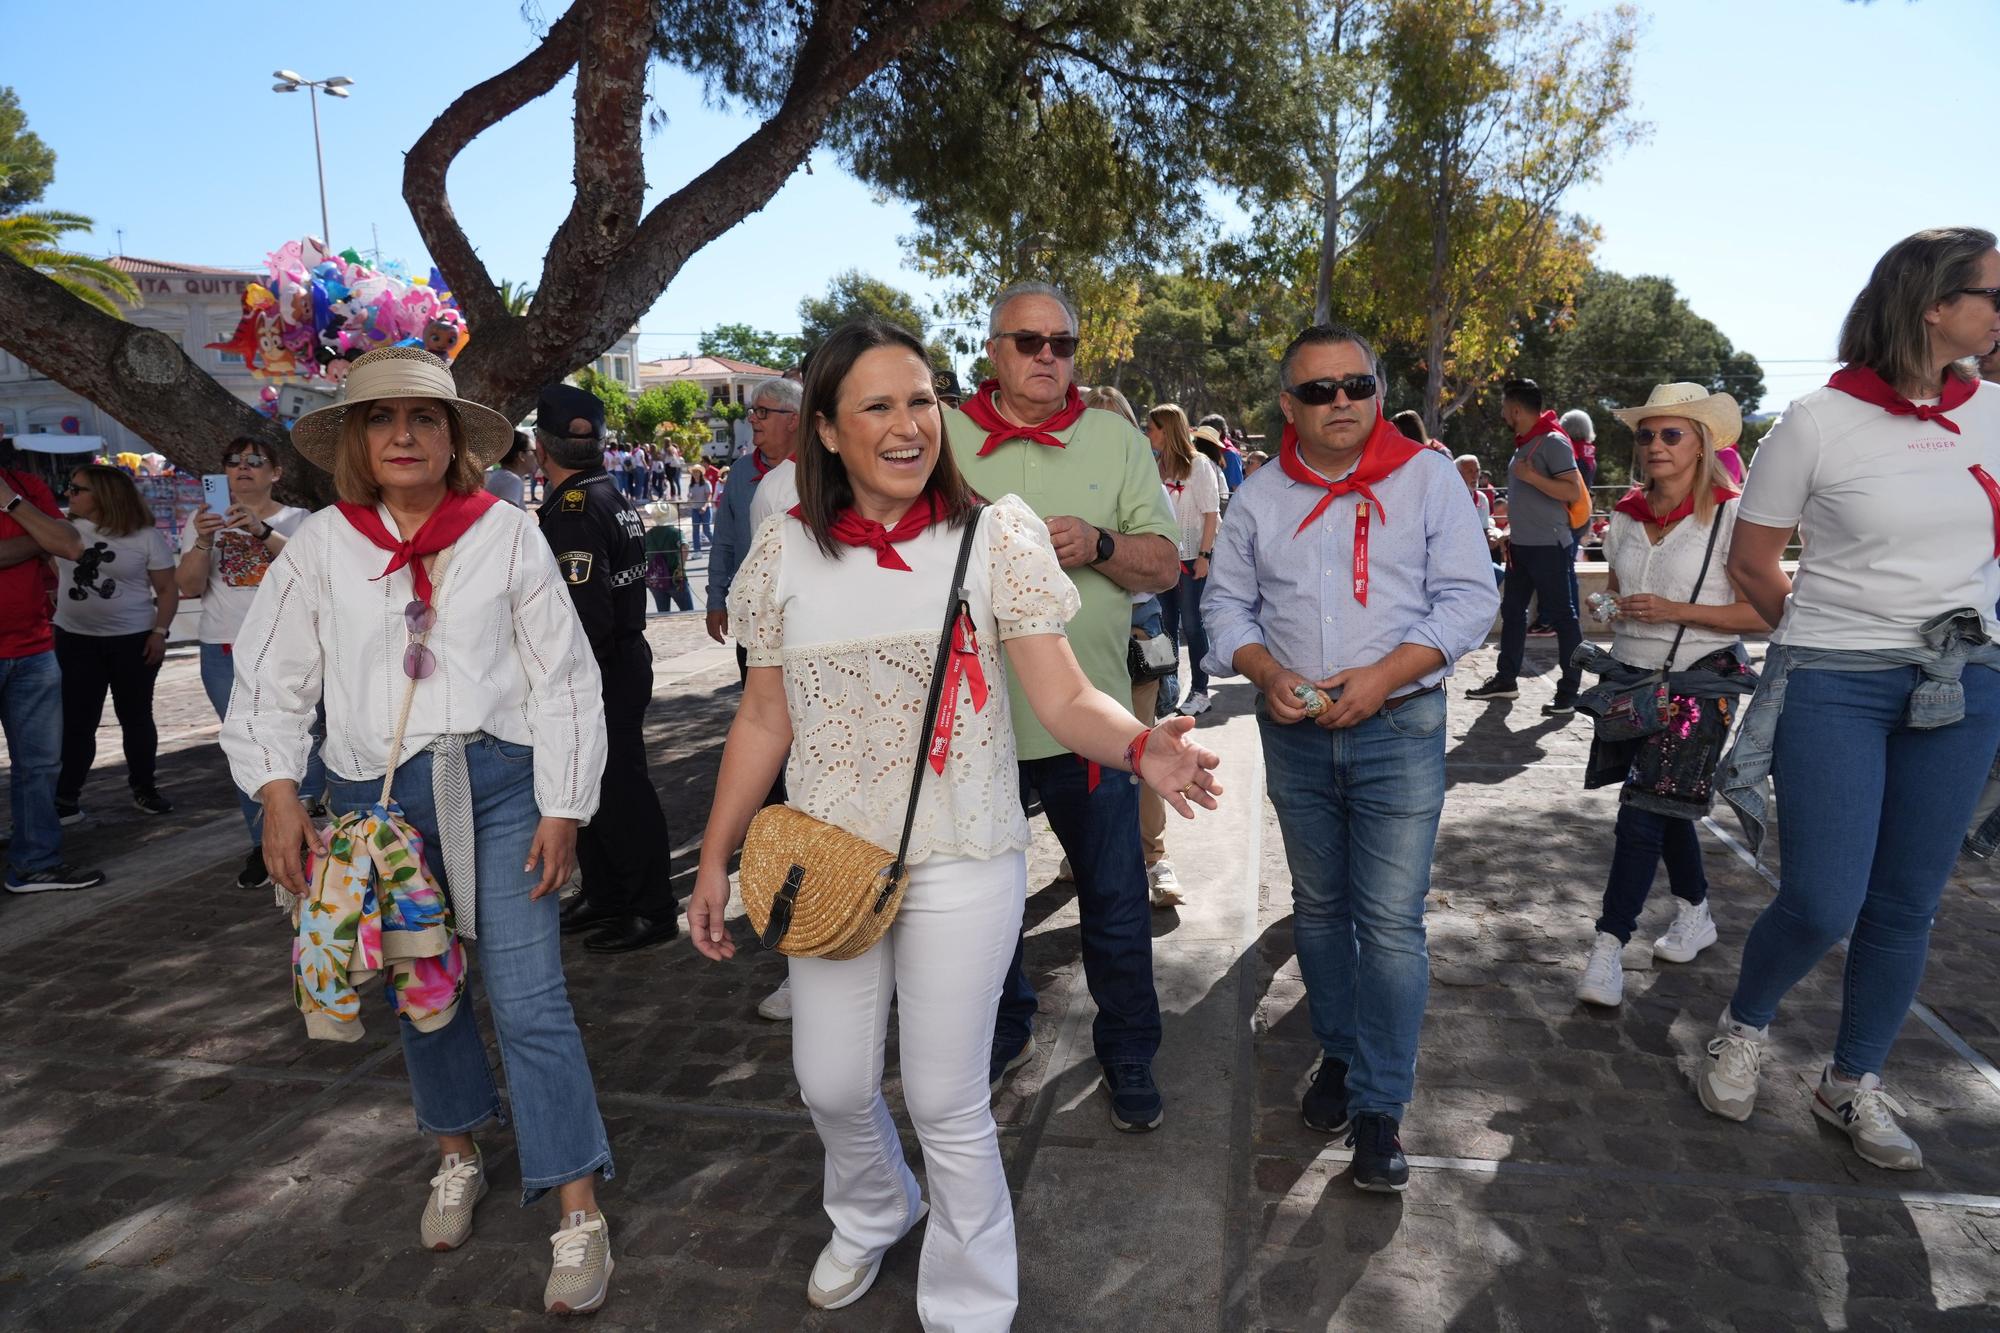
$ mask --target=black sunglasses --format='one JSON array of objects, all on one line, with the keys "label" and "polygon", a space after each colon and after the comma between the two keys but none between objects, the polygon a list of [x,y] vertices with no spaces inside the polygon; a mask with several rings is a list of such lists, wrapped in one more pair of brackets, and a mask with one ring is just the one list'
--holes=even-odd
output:
[{"label": "black sunglasses", "polygon": [[1034,332],[1018,331],[997,335],[1012,340],[1017,350],[1021,355],[1032,358],[1038,356],[1045,346],[1050,348],[1058,359],[1068,359],[1074,356],[1078,346],[1078,337],[1072,334],[1050,336]]},{"label": "black sunglasses", "polygon": [[1377,380],[1373,375],[1361,374],[1338,379],[1316,379],[1293,385],[1289,391],[1294,398],[1308,405],[1326,405],[1334,402],[1338,394],[1344,393],[1350,402],[1374,398],[1378,388]]},{"label": "black sunglasses", "polygon": [[1957,289],[1957,294],[1971,295],[1985,297],[1993,304],[1996,313],[2000,313],[2000,287],[1992,287],[1978,288],[1969,287]]},{"label": "black sunglasses", "polygon": [[91,488],[71,483],[64,488],[64,493],[68,495],[74,495],[91,492]]},{"label": "black sunglasses", "polygon": [[1693,436],[1693,432],[1677,428],[1654,429],[1641,427],[1635,431],[1635,441],[1642,446],[1648,445],[1657,439],[1669,446],[1677,446],[1685,439]]}]

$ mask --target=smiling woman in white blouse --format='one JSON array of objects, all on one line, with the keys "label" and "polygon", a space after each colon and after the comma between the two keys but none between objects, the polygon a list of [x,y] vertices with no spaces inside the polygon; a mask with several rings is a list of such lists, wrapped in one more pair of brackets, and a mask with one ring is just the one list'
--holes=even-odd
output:
[{"label": "smiling woman in white blouse", "polygon": [[[511,427],[499,414],[460,398],[445,363],[415,347],[387,347],[355,360],[341,403],[301,418],[292,437],[302,456],[333,473],[342,501],[307,518],[275,561],[235,642],[235,692],[222,737],[236,782],[264,805],[266,858],[274,878],[294,895],[307,891],[302,848],[325,851],[298,798],[316,702],[326,702],[328,802],[337,816],[374,805],[400,728],[392,797],[423,839],[428,867],[448,891],[457,934],[475,942],[509,1083],[524,1204],[556,1188],[563,1214],[544,1302],[552,1313],[591,1310],[603,1302],[611,1269],[608,1232],[594,1201],[593,1177],[612,1175],[612,1157],[562,974],[557,891],[573,867],[577,826],[595,811],[605,746],[599,673],[549,548],[528,515],[482,490],[483,469],[511,445]],[[448,1251],[466,1241],[487,1182],[471,1130],[505,1116],[471,1004],[460,1004],[448,1025],[428,1033],[399,1022],[418,1126],[436,1139],[442,1159],[419,1223],[425,1248]]]},{"label": "smiling woman in white blouse", "polygon": [[[794,1068],[827,1154],[824,1205],[835,1231],[809,1276],[807,1301],[823,1309],[846,1307],[870,1289],[885,1251],[932,1211],[919,1270],[917,1308],[924,1329],[972,1333],[1009,1328],[1016,1305],[1016,1241],[986,1075],[1002,978],[1011,963],[1023,913],[1028,829],[1020,801],[1005,673],[1019,673],[1036,715],[1066,748],[1122,782],[1134,768],[1184,815],[1215,802],[1214,755],[1190,742],[1188,717],[1147,728],[1083,676],[1063,631],[1079,602],[1040,519],[1014,495],[980,509],[941,441],[942,421],[922,345],[905,330],[870,321],[841,327],[815,352],[804,388],[798,505],[762,524],[728,596],[732,629],[749,654],[744,697],[727,741],[689,913],[693,944],[710,959],[730,958],[728,863],[788,754],[787,785],[793,807],[887,849],[898,844],[954,565],[966,523],[977,523],[965,584],[967,615],[939,711],[940,735],[917,806],[904,901],[886,936],[854,959],[792,958]],[[922,1201],[880,1090],[890,996],[898,997],[902,1090],[921,1145],[932,1199]]]}]

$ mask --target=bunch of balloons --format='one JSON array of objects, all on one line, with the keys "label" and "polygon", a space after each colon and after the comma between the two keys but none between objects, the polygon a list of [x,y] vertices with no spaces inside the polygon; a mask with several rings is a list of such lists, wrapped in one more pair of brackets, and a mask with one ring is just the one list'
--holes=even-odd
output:
[{"label": "bunch of balloons", "polygon": [[422,342],[426,327],[440,322],[453,328],[456,336],[447,356],[454,358],[470,338],[465,321],[439,271],[432,267],[428,276],[411,279],[397,262],[370,268],[352,248],[334,255],[315,237],[289,242],[267,256],[265,281],[250,284],[243,297],[241,320],[230,340],[206,346],[239,354],[255,375],[280,382],[324,379],[338,385],[353,358],[382,345]]}]

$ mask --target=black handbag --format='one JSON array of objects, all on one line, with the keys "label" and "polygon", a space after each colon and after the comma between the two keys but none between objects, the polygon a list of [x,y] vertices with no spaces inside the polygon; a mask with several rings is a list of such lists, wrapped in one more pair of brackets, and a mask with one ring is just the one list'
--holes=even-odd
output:
[{"label": "black handbag", "polygon": [[[1588,700],[1580,695],[1577,708],[1593,719],[1596,739],[1612,743],[1642,739],[1663,730],[1670,714],[1670,693],[1666,683],[1688,625],[1680,624],[1662,666],[1639,681],[1604,698]],[[1711,562],[1721,525],[1721,511],[1718,507],[1690,598],[1698,598]]]}]

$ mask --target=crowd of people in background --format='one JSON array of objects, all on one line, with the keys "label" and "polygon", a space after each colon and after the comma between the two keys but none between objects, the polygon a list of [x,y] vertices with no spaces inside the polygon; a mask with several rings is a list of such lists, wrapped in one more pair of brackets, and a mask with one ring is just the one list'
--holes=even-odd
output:
[{"label": "crowd of people in background", "polygon": [[[302,893],[331,860],[321,819],[401,819],[449,906],[445,932],[477,945],[510,1089],[523,1200],[559,1193],[545,1308],[595,1310],[610,1291],[611,1233],[593,1192],[613,1160],[562,977],[561,936],[616,954],[678,936],[667,822],[648,771],[646,610],[692,612],[698,575],[706,633],[735,647],[741,684],[687,914],[694,948],[726,962],[731,861],[759,809],[781,803],[882,847],[921,798],[903,908],[881,941],[857,958],[797,957],[758,1012],[793,1024],[793,1065],[825,1152],[829,1240],[806,1275],[806,1300],[836,1310],[866,1295],[888,1250],[932,1213],[917,1288],[925,1328],[1007,1329],[1017,1302],[1017,1237],[988,1094],[1036,1057],[1037,997],[1023,963],[1028,799],[1040,802],[1075,890],[1092,1039],[1111,1125],[1144,1135],[1166,1118],[1151,914],[1197,894],[1169,859],[1166,812],[1216,808],[1218,759],[1194,738],[1220,680],[1246,680],[1292,884],[1292,933],[1319,1058],[1302,1075],[1301,1123],[1352,1148],[1352,1184],[1394,1194],[1411,1183],[1402,1142],[1430,986],[1424,909],[1445,795],[1446,681],[1499,621],[1497,666],[1463,697],[1486,706],[1519,699],[1532,636],[1554,639],[1552,725],[1582,714],[1593,728],[1583,787],[1618,789],[1610,866],[1574,993],[1587,1006],[1620,1005],[1629,947],[1662,862],[1675,906],[1651,957],[1684,964],[1719,943],[1697,827],[1721,796],[1757,848],[1775,805],[1783,868],[1777,895],[1756,919],[1694,1082],[1700,1105],[1734,1121],[1753,1115],[1771,1026],[1786,995],[1845,940],[1840,1026],[1811,1107],[1876,1168],[1922,1166],[1883,1069],[1923,973],[1932,918],[1958,855],[2000,846],[2000,386],[2000,256],[1992,232],[1950,227],[1914,234],[1883,255],[1839,330],[1840,371],[1789,406],[1744,468],[1740,405],[1713,385],[1671,380],[1608,413],[1632,432],[1632,489],[1597,513],[1598,421],[1521,377],[1504,382],[1505,484],[1386,402],[1395,387],[1364,332],[1326,323],[1302,329],[1279,359],[1275,451],[1168,401],[1137,411],[1118,388],[1077,384],[1078,310],[1059,288],[1030,281],[994,294],[985,347],[993,378],[948,399],[910,332],[869,320],[835,330],[803,370],[751,390],[747,448],[733,459],[611,438],[601,401],[571,384],[544,388],[531,434],[458,395],[448,364],[413,346],[358,357],[341,400],[298,421],[293,444],[341,496],[316,514],[280,500],[281,460],[251,436],[224,450],[229,503],[190,514],[174,549],[126,472],[96,463],[72,469],[62,494],[0,457],[0,716],[11,756],[9,892],[91,888],[105,876],[63,860],[64,828],[86,818],[105,696],[120,720],[129,800],[164,817],[152,694],[183,599],[199,598],[199,676],[218,717],[249,845],[236,884]],[[427,1029],[397,991],[415,1114],[440,1154],[419,1224],[427,1248],[463,1245],[489,1181],[473,1130],[504,1113],[470,1002],[441,1007]],[[926,1160],[928,1199],[904,1159],[880,1086],[891,994],[897,995],[904,1097]],[[949,632],[948,713],[925,702],[946,594],[963,594]],[[1581,598],[1576,561],[1587,547],[1604,557],[1605,590]],[[1583,615],[1609,630],[1609,650],[1585,641]]]}]

